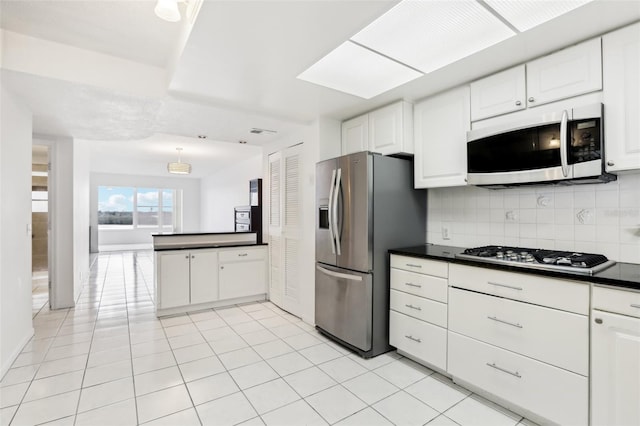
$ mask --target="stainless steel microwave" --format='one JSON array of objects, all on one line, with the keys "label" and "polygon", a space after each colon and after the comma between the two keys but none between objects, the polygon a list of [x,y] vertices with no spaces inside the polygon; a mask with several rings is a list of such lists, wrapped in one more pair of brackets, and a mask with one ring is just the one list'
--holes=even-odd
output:
[{"label": "stainless steel microwave", "polygon": [[607,174],[604,168],[603,105],[599,103],[546,114],[522,121],[505,125],[474,130],[467,132],[467,179],[469,184],[484,186],[507,186],[538,183],[556,183],[565,184],[607,182],[616,179],[615,175]]}]

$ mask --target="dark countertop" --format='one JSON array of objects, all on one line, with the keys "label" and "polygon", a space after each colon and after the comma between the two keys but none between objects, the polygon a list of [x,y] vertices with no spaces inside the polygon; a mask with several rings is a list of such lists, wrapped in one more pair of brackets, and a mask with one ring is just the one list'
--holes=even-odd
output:
[{"label": "dark countertop", "polygon": [[151,233],[152,237],[155,236],[184,236],[207,235],[228,235],[240,233],[252,233],[250,232],[236,232],[230,231],[228,232],[184,232],[186,233],[178,232],[156,233]]},{"label": "dark countertop", "polygon": [[177,245],[169,246],[171,247],[154,248],[154,251],[159,252],[164,251],[187,250],[196,249],[219,248],[249,247],[256,246],[267,246],[267,243],[241,243],[225,244],[203,243],[190,243],[184,246]]},{"label": "dark countertop", "polygon": [[446,261],[454,263],[463,264],[485,268],[502,270],[575,280],[640,290],[640,264],[625,263],[619,262],[608,268],[593,275],[586,275],[562,271],[554,271],[531,269],[521,267],[502,264],[490,264],[464,259],[456,258],[455,255],[465,250],[465,248],[449,246],[445,246],[428,244],[410,247],[393,249],[389,250],[389,254],[394,254],[422,258]]}]

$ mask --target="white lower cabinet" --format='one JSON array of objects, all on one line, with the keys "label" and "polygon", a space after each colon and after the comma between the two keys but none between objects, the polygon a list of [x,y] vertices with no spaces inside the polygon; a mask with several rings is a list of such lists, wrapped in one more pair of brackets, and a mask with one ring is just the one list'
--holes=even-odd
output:
[{"label": "white lower cabinet", "polygon": [[266,276],[267,272],[266,263],[266,252],[263,250],[232,250],[220,253],[219,279],[220,293],[220,299],[228,299],[266,293],[267,289],[266,282]]},{"label": "white lower cabinet", "polygon": [[219,299],[218,290],[218,278],[217,271],[218,259],[217,252],[213,251],[192,251],[190,262],[190,304],[211,302]]},{"label": "white lower cabinet", "polygon": [[446,353],[447,337],[447,333],[446,329],[414,318],[404,314],[399,313],[391,310],[389,324],[390,332],[390,344],[414,359],[445,370],[447,359]]},{"label": "white lower cabinet", "polygon": [[589,343],[588,336],[588,317],[586,316],[498,297],[451,288],[450,292],[449,307],[450,315],[449,330],[457,332],[505,349],[587,376]]},{"label": "white lower cabinet", "polygon": [[444,262],[396,255],[391,255],[390,263],[391,267],[389,335],[390,344],[396,347],[400,353],[434,368],[445,371],[447,366],[447,289],[448,263]]},{"label": "white lower cabinet", "polygon": [[448,372],[454,377],[494,395],[505,401],[544,419],[546,424],[551,423],[562,425],[588,425],[588,378],[550,365],[450,331],[448,335]]},{"label": "white lower cabinet", "polygon": [[448,371],[456,381],[469,384],[497,397],[501,403],[545,424],[588,425],[589,383],[589,284],[585,283],[455,264],[449,266]]},{"label": "white lower cabinet", "polygon": [[267,292],[266,246],[251,246],[240,249],[204,249],[161,251],[155,251],[155,264],[156,314],[161,315],[185,312],[195,309],[224,305],[228,301],[236,301],[240,298],[254,297],[263,299]]},{"label": "white lower cabinet", "polygon": [[190,266],[190,252],[180,251],[176,252],[170,252],[156,253],[155,257],[156,265],[156,308],[170,308],[178,306],[186,305],[190,303],[190,278],[189,274]]},{"label": "white lower cabinet", "polygon": [[594,287],[591,329],[591,425],[596,426],[617,426],[640,425],[640,292]]}]

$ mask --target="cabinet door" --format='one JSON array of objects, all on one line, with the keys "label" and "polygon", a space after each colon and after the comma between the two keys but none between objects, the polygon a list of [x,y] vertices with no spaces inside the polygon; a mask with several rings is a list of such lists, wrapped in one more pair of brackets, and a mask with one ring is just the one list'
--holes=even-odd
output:
[{"label": "cabinet door", "polygon": [[191,289],[190,298],[191,304],[204,303],[214,301],[218,299],[218,253],[214,251],[191,251],[191,262],[190,279]]},{"label": "cabinet door", "polygon": [[603,36],[603,92],[606,125],[604,129],[606,149],[605,154],[607,171],[612,172],[640,169],[640,119],[640,50],[640,24],[636,24]]},{"label": "cabinet door", "polygon": [[470,91],[467,85],[428,99],[415,106],[414,113],[415,137],[415,152],[414,165],[415,169],[414,184],[416,188],[447,187],[466,185],[467,156],[466,147],[466,134],[470,127]]},{"label": "cabinet door", "polygon": [[449,331],[448,336],[448,373],[453,376],[503,400],[537,415],[544,419],[540,424],[567,425],[588,425],[589,397],[587,377],[567,371],[533,359],[513,353],[471,338]]},{"label": "cabinet door", "polygon": [[187,305],[190,303],[189,266],[190,255],[188,251],[174,253],[166,253],[159,255],[159,301],[159,308],[163,309],[167,308]]},{"label": "cabinet door", "polygon": [[447,365],[447,329],[416,319],[395,311],[390,311],[389,326],[389,338],[390,344],[394,346],[399,350],[404,352],[430,365],[446,371]]},{"label": "cabinet door", "polygon": [[369,113],[369,150],[384,155],[403,153],[413,154],[413,129],[412,104],[403,101],[392,104]]},{"label": "cabinet door", "polygon": [[538,59],[526,64],[527,76],[527,104],[531,107],[595,91],[602,90],[602,62],[601,39],[597,38]]},{"label": "cabinet door", "polygon": [[252,296],[266,293],[266,264],[264,260],[255,260],[253,261],[226,263],[221,263],[219,269],[219,297],[221,300],[248,296]]},{"label": "cabinet door", "polygon": [[470,85],[471,97],[471,120],[475,121],[523,109],[526,107],[525,65],[521,65],[471,83]]},{"label": "cabinet door", "polygon": [[368,149],[368,143],[369,137],[368,132],[369,128],[368,123],[368,115],[367,114],[348,120],[342,123],[342,154],[344,155],[356,152],[365,151]]},{"label": "cabinet door", "polygon": [[640,424],[640,319],[593,310],[593,316],[591,342],[591,412],[592,426],[636,425]]}]

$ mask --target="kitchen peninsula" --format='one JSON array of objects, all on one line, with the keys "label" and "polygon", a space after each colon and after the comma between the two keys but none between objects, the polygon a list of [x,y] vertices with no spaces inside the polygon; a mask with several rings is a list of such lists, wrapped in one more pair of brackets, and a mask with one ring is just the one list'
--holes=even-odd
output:
[{"label": "kitchen peninsula", "polygon": [[267,299],[267,251],[266,244],[257,244],[257,234],[252,232],[200,233],[153,234],[154,258],[154,277],[156,316],[162,316]]}]

